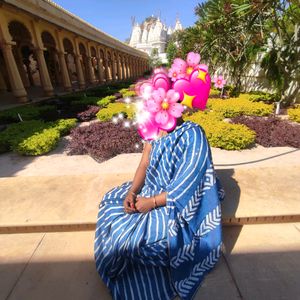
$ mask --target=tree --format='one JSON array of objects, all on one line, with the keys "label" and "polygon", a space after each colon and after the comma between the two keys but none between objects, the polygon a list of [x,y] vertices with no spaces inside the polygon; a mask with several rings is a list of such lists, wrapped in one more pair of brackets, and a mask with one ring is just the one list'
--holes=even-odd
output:
[{"label": "tree", "polygon": [[155,68],[162,65],[162,62],[159,56],[158,50],[157,48],[153,48],[151,52],[151,54],[149,58],[149,65],[153,68]]},{"label": "tree", "polygon": [[166,53],[168,61],[168,66],[170,67],[173,61],[177,56],[177,47],[175,43],[171,39],[168,43],[166,50]]}]

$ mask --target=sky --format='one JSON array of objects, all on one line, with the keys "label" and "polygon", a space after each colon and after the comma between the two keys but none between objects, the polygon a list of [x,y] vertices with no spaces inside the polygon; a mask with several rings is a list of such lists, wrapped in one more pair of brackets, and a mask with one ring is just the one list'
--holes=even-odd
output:
[{"label": "sky", "polygon": [[152,15],[156,16],[160,15],[163,22],[174,27],[177,14],[184,28],[193,25],[196,20],[194,13],[194,9],[201,0],[128,0],[75,0],[53,0],[67,10],[95,26],[106,33],[122,41],[130,37],[132,25],[131,24],[131,17],[135,17],[137,22],[141,23],[145,18]]}]

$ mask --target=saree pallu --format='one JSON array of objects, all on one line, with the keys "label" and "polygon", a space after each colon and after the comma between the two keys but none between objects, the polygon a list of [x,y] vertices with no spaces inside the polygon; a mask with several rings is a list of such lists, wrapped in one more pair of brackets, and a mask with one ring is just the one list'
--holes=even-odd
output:
[{"label": "saree pallu", "polygon": [[154,209],[144,214],[140,213],[126,214],[123,207],[123,202],[131,186],[131,181],[114,188],[105,194],[100,204],[95,235],[95,243],[94,248],[97,271],[110,290],[114,299],[126,299],[135,300],[146,299],[153,300],[159,299],[164,300],[173,299],[177,294],[182,299],[192,299],[205,276],[216,264],[221,254],[222,239],[220,202],[224,199],[225,193],[215,172],[212,160],[211,150],[202,127],[190,121],[186,121],[172,132],[162,138],[150,142],[152,146],[144,185],[138,195],[149,197],[167,191],[166,206]]}]

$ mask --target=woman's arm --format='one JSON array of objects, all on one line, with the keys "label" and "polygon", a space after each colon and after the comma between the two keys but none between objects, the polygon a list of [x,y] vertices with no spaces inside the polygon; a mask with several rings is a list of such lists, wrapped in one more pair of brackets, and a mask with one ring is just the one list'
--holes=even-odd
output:
[{"label": "woman's arm", "polygon": [[151,210],[158,207],[167,205],[166,204],[166,197],[167,193],[166,192],[162,192],[162,193],[156,195],[152,197],[137,197],[135,206],[138,211],[142,213],[146,213]]},{"label": "woman's arm", "polygon": [[151,149],[151,145],[149,143],[145,143],[141,160],[137,169],[135,173],[134,178],[132,182],[132,185],[124,201],[124,208],[125,212],[130,213],[132,213],[136,211],[135,206],[135,202],[136,196],[139,192],[144,184],[145,179],[146,175],[146,170],[149,164],[149,158]]}]

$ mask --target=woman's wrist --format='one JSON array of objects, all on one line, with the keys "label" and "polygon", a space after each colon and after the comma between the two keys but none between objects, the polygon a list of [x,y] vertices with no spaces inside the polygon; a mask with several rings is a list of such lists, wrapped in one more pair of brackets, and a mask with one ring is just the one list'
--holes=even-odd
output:
[{"label": "woman's wrist", "polygon": [[157,203],[156,196],[151,197],[153,198],[153,209],[157,208]]}]

